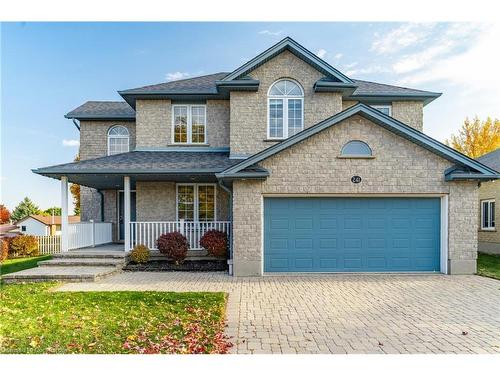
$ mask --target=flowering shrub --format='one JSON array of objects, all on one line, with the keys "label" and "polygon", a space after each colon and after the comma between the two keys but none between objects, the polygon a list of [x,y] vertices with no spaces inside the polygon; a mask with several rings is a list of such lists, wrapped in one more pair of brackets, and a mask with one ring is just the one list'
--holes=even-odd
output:
[{"label": "flowering shrub", "polygon": [[139,263],[139,264],[148,262],[150,257],[150,251],[148,247],[144,245],[140,244],[134,247],[130,254],[130,256],[131,260],[135,263]]},{"label": "flowering shrub", "polygon": [[10,255],[13,257],[33,257],[39,255],[39,251],[38,242],[35,236],[27,235],[21,235],[13,238],[10,242]]},{"label": "flowering shrub", "polygon": [[178,232],[171,232],[160,236],[157,241],[157,246],[160,252],[173,259],[176,264],[180,264],[186,258],[188,249],[188,242],[185,236]]},{"label": "flowering shrub", "polygon": [[6,259],[7,259],[9,252],[9,240],[6,238],[4,238],[0,240],[0,262],[2,262]]},{"label": "flowering shrub", "polygon": [[200,240],[200,245],[207,250],[210,255],[217,257],[225,258],[227,255],[228,244],[228,240],[227,236],[224,232],[216,230],[209,230],[204,234]]}]

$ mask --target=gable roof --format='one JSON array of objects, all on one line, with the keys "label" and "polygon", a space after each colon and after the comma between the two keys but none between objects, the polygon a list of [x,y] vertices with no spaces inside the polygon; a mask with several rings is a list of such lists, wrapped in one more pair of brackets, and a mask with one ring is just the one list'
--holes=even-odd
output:
[{"label": "gable roof", "polygon": [[[23,218],[16,222],[16,224],[18,224],[30,218],[34,219],[46,225],[60,225],[61,223],[61,216],[55,216],[35,215],[30,215]],[[68,222],[71,223],[76,223],[80,222],[80,216],[76,215],[68,215]]]},{"label": "gable roof", "polygon": [[83,120],[98,119],[116,119],[131,120],[135,119],[135,111],[128,103],[121,101],[87,101],[87,102],[64,115],[66,118]]},{"label": "gable roof", "polygon": [[500,173],[500,148],[497,149],[486,154],[480,157],[476,158],[476,160]]},{"label": "gable roof", "polygon": [[321,72],[327,77],[333,79],[338,82],[349,83],[354,83],[351,79],[339,71],[310,51],[289,37],[286,37],[280,41],[252,59],[235,70],[222,79],[224,81],[230,81],[244,77],[251,71],[273,58],[285,50],[289,51],[307,63],[311,65]]},{"label": "gable roof", "polygon": [[[496,171],[484,165],[477,161],[466,156],[438,141],[381,112],[362,103],[359,103],[317,124],[302,131],[287,139],[264,150],[248,158],[216,175],[219,178],[231,178],[238,177],[238,172],[244,169],[252,166],[324,130],[341,122],[346,119],[355,115],[359,115],[425,148],[434,153],[467,169],[467,173],[472,169],[474,176],[469,173],[465,176],[461,173],[454,176],[452,172],[447,178],[451,180],[464,178],[471,179],[485,178],[490,179],[496,179],[500,177]],[[446,171],[447,174],[453,171]]]}]

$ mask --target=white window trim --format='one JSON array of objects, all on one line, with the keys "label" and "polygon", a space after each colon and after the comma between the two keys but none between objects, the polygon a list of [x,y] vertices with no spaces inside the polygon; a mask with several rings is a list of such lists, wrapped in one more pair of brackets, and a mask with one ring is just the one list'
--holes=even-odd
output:
[{"label": "white window trim", "polygon": [[[490,226],[493,218],[493,221],[495,221],[491,214],[491,203],[495,203],[495,201],[495,199],[487,199],[485,200],[480,200],[480,204],[481,224],[481,230],[486,231],[492,231],[496,230],[495,226],[491,226],[486,227],[484,225],[484,211],[483,205],[484,203],[488,203],[489,209],[489,220]],[[495,214],[497,209],[496,207],[496,203],[495,206]],[[496,226],[496,221],[495,224]]]},{"label": "white window trim", "polygon": [[[208,144],[207,139],[207,112],[205,104],[173,104],[172,107],[171,134],[172,132],[172,144],[183,145],[190,144],[197,145],[204,145]],[[204,142],[192,142],[192,113],[191,111],[192,107],[203,107],[204,113],[205,124],[204,125]],[[174,115],[176,107],[187,107],[187,142],[175,142],[175,117]]]},{"label": "white window trim", "polygon": [[[110,140],[111,138],[116,139],[127,139],[127,150],[121,153],[129,152],[130,150],[130,132],[128,128],[126,126],[117,124],[112,126],[108,129],[107,136],[107,154],[108,156],[113,155],[119,154],[120,153],[112,154],[110,152]],[[111,130],[118,127],[121,127],[126,129],[128,134],[127,136],[119,135],[110,135]]]},{"label": "white window trim", "polygon": [[371,105],[371,107],[378,110],[387,108],[389,111],[389,116],[392,116],[392,105],[388,104],[384,105]]},{"label": "white window trim", "polygon": [[[301,109],[302,107],[301,120],[302,126],[300,131],[304,130],[304,91],[300,83],[295,80],[288,78],[284,78],[276,81],[271,84],[268,90],[267,111],[267,139],[272,140],[282,140],[288,138],[288,100],[290,99],[301,100]],[[283,100],[283,137],[270,137],[270,101],[273,99],[279,99]],[[270,95],[270,92],[274,85],[283,80],[294,82],[300,88],[302,96],[275,95]]]},{"label": "white window trim", "polygon": [[214,186],[214,221],[217,221],[217,185],[214,183],[176,183],[176,221],[179,221],[178,210],[179,204],[179,186],[194,186],[194,215],[193,222],[199,222],[199,213],[198,190],[198,186]]}]

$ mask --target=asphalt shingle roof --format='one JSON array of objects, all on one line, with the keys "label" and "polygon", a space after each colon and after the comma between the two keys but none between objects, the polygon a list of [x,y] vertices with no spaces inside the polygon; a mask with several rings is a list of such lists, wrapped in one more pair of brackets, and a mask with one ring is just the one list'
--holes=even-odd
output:
[{"label": "asphalt shingle roof", "polygon": [[132,89],[122,91],[120,92],[125,94],[134,91],[149,92],[153,93],[156,92],[186,93],[198,94],[199,93],[210,93],[217,94],[218,92],[215,82],[222,79],[229,73],[225,72],[221,72],[217,73],[179,80],[166,82],[158,84],[150,85]]},{"label": "asphalt shingle roof", "polygon": [[476,160],[485,165],[495,170],[500,173],[500,148],[496,149],[496,150],[477,158]]},{"label": "asphalt shingle roof", "polygon": [[407,95],[430,94],[430,92],[421,90],[390,85],[367,81],[352,79],[358,86],[352,95]]},{"label": "asphalt shingle roof", "polygon": [[135,111],[129,104],[123,101],[87,101],[87,102],[66,114],[66,117],[71,118],[82,118],[80,119],[89,118],[135,118]]},{"label": "asphalt shingle roof", "polygon": [[118,154],[99,158],[41,168],[34,172],[41,174],[53,174],[66,173],[70,174],[83,173],[101,173],[118,174],[127,172],[132,173],[179,173],[191,171],[214,173],[222,171],[227,168],[236,164],[242,160],[229,159],[229,152],[200,152],[178,151],[134,151],[126,153]]}]

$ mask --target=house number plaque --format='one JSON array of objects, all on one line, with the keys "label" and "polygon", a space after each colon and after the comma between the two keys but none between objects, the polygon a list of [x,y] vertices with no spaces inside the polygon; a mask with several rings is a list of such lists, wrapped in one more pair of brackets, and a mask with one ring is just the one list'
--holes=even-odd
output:
[{"label": "house number plaque", "polygon": [[362,180],[363,179],[359,176],[356,175],[351,177],[351,182],[356,184],[361,182]]}]

